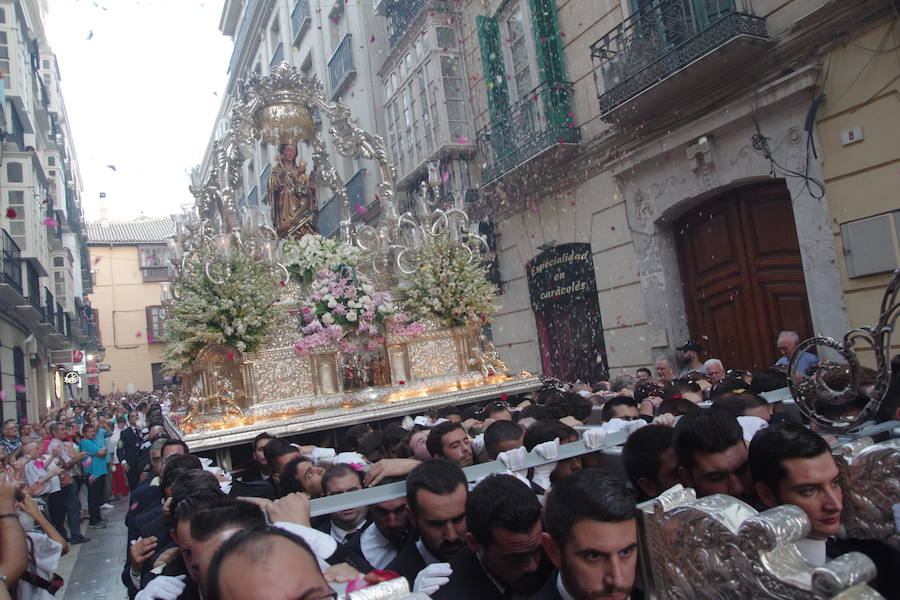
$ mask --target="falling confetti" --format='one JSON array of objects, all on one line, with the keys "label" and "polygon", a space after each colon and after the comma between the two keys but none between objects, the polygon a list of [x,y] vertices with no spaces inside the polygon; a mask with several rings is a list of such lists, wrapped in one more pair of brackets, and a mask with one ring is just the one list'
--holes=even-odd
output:
[{"label": "falling confetti", "polygon": [[465,144],[469,143],[469,139],[464,137],[458,137],[456,141],[461,144]]},{"label": "falling confetti", "polygon": [[57,227],[59,224],[55,219],[51,217],[47,217],[47,218],[43,220],[42,224],[45,226],[50,227]]},{"label": "falling confetti", "polygon": [[107,167],[108,168],[115,172],[117,172],[117,169],[115,165],[106,165]]},{"label": "falling confetti", "polygon": [[90,40],[93,38],[94,34],[92,30],[90,30],[86,39],[89,40]]},{"label": "falling confetti", "polygon": [[15,391],[19,393],[24,393],[26,390],[26,386],[21,384],[18,384],[14,386]]},{"label": "falling confetti", "polygon": [[137,338],[140,338],[144,335],[140,331],[135,334],[136,339]]},{"label": "falling confetti", "polygon": [[6,213],[6,217],[9,219],[15,219],[17,215],[16,211],[12,208],[7,208]]},{"label": "falling confetti", "polygon": [[354,205],[354,210],[359,214],[364,215],[368,213],[368,209],[365,207],[361,205]]}]

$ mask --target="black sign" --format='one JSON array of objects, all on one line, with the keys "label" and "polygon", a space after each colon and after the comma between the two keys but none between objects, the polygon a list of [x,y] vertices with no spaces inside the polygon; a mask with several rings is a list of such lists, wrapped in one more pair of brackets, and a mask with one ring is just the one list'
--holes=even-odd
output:
[{"label": "black sign", "polygon": [[536,310],[542,310],[552,306],[565,305],[588,297],[597,293],[596,282],[590,244],[584,243],[571,243],[554,247],[543,252],[527,263],[526,270],[532,307]]}]

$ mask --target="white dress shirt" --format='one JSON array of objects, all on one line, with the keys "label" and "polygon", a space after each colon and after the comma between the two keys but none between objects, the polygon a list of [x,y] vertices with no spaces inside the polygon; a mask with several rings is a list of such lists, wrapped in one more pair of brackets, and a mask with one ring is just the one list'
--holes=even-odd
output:
[{"label": "white dress shirt", "polygon": [[395,558],[398,552],[394,546],[380,531],[377,526],[373,523],[362,532],[360,540],[360,547],[364,558],[376,569],[383,569]]}]

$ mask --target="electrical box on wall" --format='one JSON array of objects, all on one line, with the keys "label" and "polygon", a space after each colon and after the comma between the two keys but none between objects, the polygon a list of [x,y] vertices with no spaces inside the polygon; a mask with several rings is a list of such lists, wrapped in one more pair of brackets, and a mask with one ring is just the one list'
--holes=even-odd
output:
[{"label": "electrical box on wall", "polygon": [[900,210],[882,214],[841,224],[841,234],[847,267],[848,277],[853,278],[889,272],[900,266]]}]

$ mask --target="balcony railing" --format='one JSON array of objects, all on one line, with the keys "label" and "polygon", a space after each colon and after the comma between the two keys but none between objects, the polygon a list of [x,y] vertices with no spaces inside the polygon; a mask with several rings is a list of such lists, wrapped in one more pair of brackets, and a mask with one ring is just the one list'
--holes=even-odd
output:
[{"label": "balcony railing", "polygon": [[425,7],[431,3],[439,3],[446,6],[446,0],[405,0],[401,2],[389,2],[387,5],[387,15],[390,25],[390,37],[389,41],[392,48],[396,46],[399,41],[408,30],[412,23]]},{"label": "balcony railing", "polygon": [[26,298],[31,306],[39,312],[43,313],[43,309],[41,305],[41,292],[39,282],[39,274],[30,263],[26,263],[26,272],[25,276],[27,284],[27,288],[24,292],[27,294]]},{"label": "balcony railing", "polygon": [[365,169],[360,169],[349,179],[345,185],[347,192],[351,209],[355,213],[361,214],[368,203],[365,198]]},{"label": "balcony railing", "polygon": [[310,9],[309,4],[309,0],[297,0],[291,15],[292,38],[294,46],[298,45],[302,33],[308,28],[311,21]]},{"label": "balcony railing", "polygon": [[66,337],[73,337],[72,324],[72,320],[70,315],[67,312],[64,316],[65,328],[65,333]]},{"label": "balcony railing", "polygon": [[487,185],[524,162],[552,147],[561,144],[578,144],[581,139],[580,129],[574,125],[571,115],[572,84],[568,82],[545,82],[530,92],[518,102],[507,109],[502,116],[491,121],[489,125],[478,132],[477,139],[484,166],[482,170],[482,182]]},{"label": "balcony railing", "polygon": [[255,185],[248,194],[246,202],[248,206],[255,206],[259,204],[257,187]]},{"label": "balcony railing", "polygon": [[702,3],[679,0],[662,0],[648,3],[591,46],[591,56],[594,63],[602,116],[700,58],[738,36],[747,35],[763,39],[767,37],[764,18],[737,12],[733,0],[706,0]]},{"label": "balcony railing", "polygon": [[21,295],[23,293],[22,282],[22,275],[21,252],[18,246],[5,229],[0,231],[0,282],[11,286],[17,292]]},{"label": "balcony railing", "polygon": [[42,311],[43,315],[42,322],[47,323],[51,325],[55,325],[54,310],[55,305],[53,294],[46,288],[44,288],[45,303]]},{"label": "balcony railing", "polygon": [[353,62],[351,39],[351,34],[346,34],[333,54],[328,63],[330,88],[332,97],[335,97],[349,79],[356,74]]},{"label": "balcony railing", "polygon": [[273,68],[284,60],[284,50],[283,43],[280,41],[274,52],[270,61],[270,68]]},{"label": "balcony railing", "polygon": [[65,314],[62,307],[59,302],[56,302],[55,307],[56,310],[55,315],[55,324],[57,331],[60,335],[66,335],[67,331],[65,327]]}]

